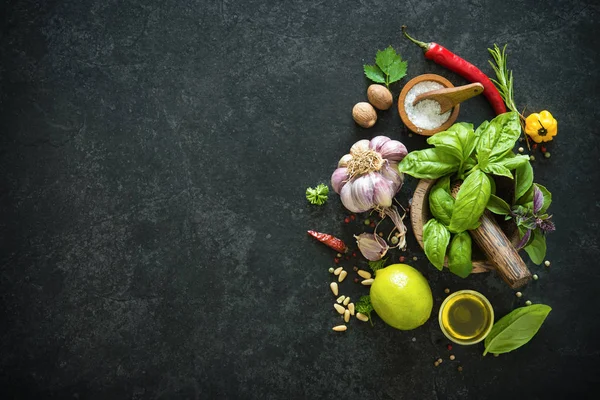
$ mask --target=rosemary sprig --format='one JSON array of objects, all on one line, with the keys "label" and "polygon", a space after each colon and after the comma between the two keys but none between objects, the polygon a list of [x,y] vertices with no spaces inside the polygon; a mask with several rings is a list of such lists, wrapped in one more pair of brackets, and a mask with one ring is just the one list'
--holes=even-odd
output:
[{"label": "rosemary sprig", "polygon": [[[507,69],[506,43],[502,49],[502,50],[494,43],[494,48],[488,50],[494,61],[489,60],[489,62],[495,72],[497,79],[491,79],[497,88],[506,105],[510,110],[516,112],[519,116],[523,133],[525,129],[525,117],[518,110],[514,102],[513,85],[513,78],[512,71]],[[528,149],[531,149],[527,135],[524,134]]]}]

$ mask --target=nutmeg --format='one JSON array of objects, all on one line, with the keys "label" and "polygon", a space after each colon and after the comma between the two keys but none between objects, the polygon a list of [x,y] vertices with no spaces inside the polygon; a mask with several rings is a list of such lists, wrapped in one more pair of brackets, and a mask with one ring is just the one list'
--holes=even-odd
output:
[{"label": "nutmeg", "polygon": [[386,110],[391,107],[393,102],[393,98],[391,93],[384,85],[373,84],[368,87],[367,96],[370,103],[376,108],[380,110]]},{"label": "nutmeg", "polygon": [[377,119],[377,115],[375,110],[372,105],[366,102],[359,102],[353,107],[352,114],[353,118],[357,124],[364,128],[368,128],[372,127],[375,123]]}]

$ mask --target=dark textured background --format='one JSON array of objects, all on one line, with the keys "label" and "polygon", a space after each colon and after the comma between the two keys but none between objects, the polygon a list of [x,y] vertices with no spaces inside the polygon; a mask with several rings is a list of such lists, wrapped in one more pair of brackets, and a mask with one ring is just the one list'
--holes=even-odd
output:
[{"label": "dark textured background", "polygon": [[[598,120],[600,8],[592,2],[477,1],[321,1],[317,2],[148,0],[132,1],[57,0],[0,2],[0,393],[2,398],[158,399],[231,398],[453,399],[590,397],[599,383],[598,294],[599,163]],[[481,275],[462,280],[429,266],[411,236],[407,254],[431,282],[437,313],[445,289],[474,288],[488,296],[501,316],[528,299],[554,307],[536,339],[512,354],[481,358],[482,345],[453,349],[458,361],[451,362],[435,317],[414,332],[395,331],[376,317],[374,328],[353,319],[347,332],[339,335],[329,329],[340,320],[333,310],[327,270],[334,254],[304,234],[310,228],[337,233],[349,240],[365,226],[343,224],[345,213],[336,195],[322,209],[306,204],[304,188],[328,180],[337,160],[358,139],[384,133],[404,142],[410,151],[425,146],[423,137],[409,137],[395,110],[379,113],[379,120],[372,130],[356,128],[349,114],[354,103],[365,100],[367,83],[362,74],[362,63],[371,62],[377,49],[393,44],[409,62],[409,76],[393,90],[397,94],[406,80],[424,72],[440,73],[459,85],[465,80],[423,59],[421,50],[399,36],[404,22],[419,39],[437,41],[489,72],[487,46],[508,43],[517,103],[533,110],[550,109],[559,121],[559,138],[549,147],[553,158],[535,161],[536,180],[554,192],[553,211],[558,230],[548,238],[550,268],[529,265],[541,278],[527,287],[521,300],[494,275]],[[491,109],[481,96],[464,104],[459,120],[477,123],[492,117]],[[355,297],[367,291],[348,280],[341,287]],[[410,179],[397,199],[406,204],[416,183]],[[439,368],[432,367],[437,356],[446,360]]]}]

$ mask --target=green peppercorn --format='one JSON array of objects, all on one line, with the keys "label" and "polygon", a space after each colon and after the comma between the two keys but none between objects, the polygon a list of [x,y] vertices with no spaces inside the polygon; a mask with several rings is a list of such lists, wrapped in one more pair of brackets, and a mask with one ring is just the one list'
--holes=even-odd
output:
[{"label": "green peppercorn", "polygon": [[533,303],[529,300],[528,300],[524,303],[528,306],[529,306]]},{"label": "green peppercorn", "polygon": [[371,221],[368,219],[367,218],[364,222],[365,225],[370,225]]},{"label": "green peppercorn", "polygon": [[533,275],[533,280],[538,280],[539,278],[540,277],[536,274]]},{"label": "green peppercorn", "polygon": [[549,158],[551,157],[551,153],[550,152],[546,152],[545,154],[544,152],[544,156],[545,158]]}]

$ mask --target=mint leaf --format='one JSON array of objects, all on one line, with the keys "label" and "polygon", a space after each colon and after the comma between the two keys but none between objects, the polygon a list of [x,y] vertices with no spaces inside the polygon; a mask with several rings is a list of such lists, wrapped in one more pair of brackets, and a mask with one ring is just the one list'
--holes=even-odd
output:
[{"label": "mint leaf", "polygon": [[385,75],[384,74],[378,66],[374,65],[364,65],[363,67],[366,77],[375,82],[380,83],[386,83]]}]

